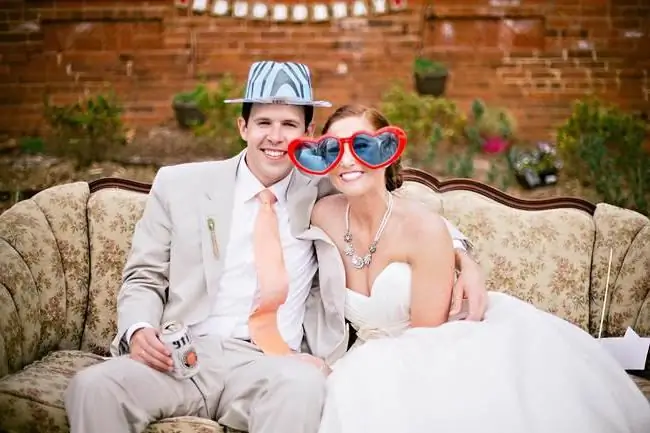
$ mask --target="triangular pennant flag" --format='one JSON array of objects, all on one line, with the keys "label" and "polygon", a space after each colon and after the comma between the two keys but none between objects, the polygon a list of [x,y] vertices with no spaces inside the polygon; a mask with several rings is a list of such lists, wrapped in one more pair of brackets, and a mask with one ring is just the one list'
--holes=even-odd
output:
[{"label": "triangular pennant flag", "polygon": [[373,12],[376,14],[382,14],[387,12],[387,0],[372,0],[373,6]]},{"label": "triangular pennant flag", "polygon": [[337,1],[339,2],[334,2],[332,5],[332,16],[336,19],[341,19],[347,17],[347,5],[346,3],[342,1]]},{"label": "triangular pennant flag", "polygon": [[308,15],[308,9],[306,5],[302,4],[297,4],[299,5],[294,5],[292,9],[292,17],[293,21],[304,21],[307,19]]},{"label": "triangular pennant flag", "polygon": [[254,19],[263,19],[267,17],[268,12],[268,8],[266,4],[259,2],[253,5],[252,11],[252,15]]},{"label": "triangular pennant flag", "polygon": [[364,0],[356,0],[353,5],[352,14],[357,17],[364,16],[368,15],[367,14],[367,8],[366,4]]},{"label": "triangular pennant flag", "polygon": [[208,6],[208,0],[194,0],[193,4],[192,9],[194,12],[203,13],[207,10]]},{"label": "triangular pennant flag", "polygon": [[390,6],[391,10],[401,10],[405,9],[407,5],[407,1],[405,0],[390,0]]},{"label": "triangular pennant flag", "polygon": [[213,4],[211,12],[213,15],[220,16],[226,16],[229,11],[229,4],[227,0],[215,0]]},{"label": "triangular pennant flag", "polygon": [[288,8],[286,5],[282,4],[276,4],[273,6],[273,10],[272,17],[274,21],[286,21],[288,18]]},{"label": "triangular pennant flag", "polygon": [[327,5],[323,4],[314,4],[312,10],[312,19],[315,21],[326,21],[329,17],[329,13]]},{"label": "triangular pennant flag", "polygon": [[242,18],[246,17],[248,14],[248,3],[245,1],[236,1],[233,5],[233,14],[235,17]]}]

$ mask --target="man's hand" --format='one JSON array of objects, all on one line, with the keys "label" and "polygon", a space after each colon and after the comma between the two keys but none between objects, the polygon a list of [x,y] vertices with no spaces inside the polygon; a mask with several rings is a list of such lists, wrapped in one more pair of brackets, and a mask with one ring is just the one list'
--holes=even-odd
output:
[{"label": "man's hand", "polygon": [[[458,315],[456,319],[465,317],[466,320],[478,321],[483,320],[487,305],[487,291],[481,268],[468,256],[463,252],[458,251],[457,254],[461,254],[460,261],[460,273],[452,292],[452,302],[449,317]],[[466,301],[462,298],[467,298]]]},{"label": "man's hand", "polygon": [[303,353],[299,353],[294,355],[300,360],[304,362],[307,362],[317,367],[321,372],[327,376],[331,373],[331,370],[327,364],[321,359],[309,354]]},{"label": "man's hand", "polygon": [[154,328],[146,327],[138,330],[131,336],[130,345],[130,357],[162,372],[167,372],[172,370],[173,366],[173,361],[171,357],[171,353],[159,339],[159,331]]}]

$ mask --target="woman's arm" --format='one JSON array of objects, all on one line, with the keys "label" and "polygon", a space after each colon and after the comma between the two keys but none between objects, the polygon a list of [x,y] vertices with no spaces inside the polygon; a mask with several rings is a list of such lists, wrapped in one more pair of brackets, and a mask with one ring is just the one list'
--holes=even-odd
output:
[{"label": "woman's arm", "polygon": [[412,271],[411,294],[411,327],[435,327],[447,321],[449,314],[454,276],[455,262],[452,239],[443,220],[439,216],[425,218],[420,218],[419,223],[413,224],[409,238],[413,240],[413,246],[409,255],[409,261]]}]

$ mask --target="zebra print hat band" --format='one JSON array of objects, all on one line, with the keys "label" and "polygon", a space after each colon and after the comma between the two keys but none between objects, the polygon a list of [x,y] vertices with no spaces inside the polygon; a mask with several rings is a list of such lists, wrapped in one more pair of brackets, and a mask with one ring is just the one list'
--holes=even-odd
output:
[{"label": "zebra print hat band", "polygon": [[252,64],[249,73],[244,98],[224,100],[224,103],[253,103],[299,105],[309,105],[317,107],[332,107],[331,103],[327,101],[313,101],[311,75],[309,68],[303,64],[291,62],[259,61]]}]

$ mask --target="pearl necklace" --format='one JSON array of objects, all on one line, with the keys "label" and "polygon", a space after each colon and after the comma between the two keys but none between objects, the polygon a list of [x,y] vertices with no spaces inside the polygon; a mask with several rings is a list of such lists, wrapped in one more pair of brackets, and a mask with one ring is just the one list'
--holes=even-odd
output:
[{"label": "pearl necklace", "polygon": [[356,254],[356,252],[352,243],[352,236],[349,228],[350,204],[347,205],[346,214],[346,232],[343,239],[346,244],[344,252],[346,256],[351,257],[351,264],[356,269],[361,269],[367,266],[369,266],[372,260],[372,256],[376,251],[377,244],[384,230],[388,220],[392,212],[393,204],[393,196],[389,191],[388,196],[388,205],[373,241],[370,245],[367,254],[362,257]]}]

